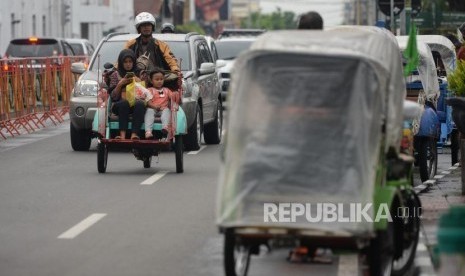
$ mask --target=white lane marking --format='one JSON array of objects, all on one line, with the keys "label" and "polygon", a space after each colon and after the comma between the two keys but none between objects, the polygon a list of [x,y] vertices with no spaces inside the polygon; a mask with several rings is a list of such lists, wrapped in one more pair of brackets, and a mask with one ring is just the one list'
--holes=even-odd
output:
[{"label": "white lane marking", "polygon": [[417,248],[417,250],[415,251],[419,252],[423,252],[427,251],[427,249],[426,245],[422,243],[418,243]]},{"label": "white lane marking", "polygon": [[199,150],[195,151],[191,151],[186,154],[193,155],[200,153],[199,152],[206,148],[206,146],[201,146]]},{"label": "white lane marking", "polygon": [[419,257],[415,258],[415,265],[421,267],[432,267],[432,263],[430,258],[428,257]]},{"label": "white lane marking", "polygon": [[100,213],[94,213],[71,228],[59,236],[58,235],[58,239],[72,239],[74,238],[83,232],[107,215],[108,214]]},{"label": "white lane marking", "polygon": [[451,173],[452,172],[445,170],[447,171],[442,171],[441,174],[446,175]]},{"label": "white lane marking", "polygon": [[344,254],[339,256],[338,272],[337,276],[341,276],[358,275],[358,255],[356,254]]},{"label": "white lane marking", "polygon": [[441,179],[445,176],[443,175],[438,175],[434,176],[434,179]]},{"label": "white lane marking", "polygon": [[142,182],[141,181],[141,185],[151,185],[155,183],[155,182],[159,180],[163,177],[169,172],[165,171],[159,171],[152,176]]}]

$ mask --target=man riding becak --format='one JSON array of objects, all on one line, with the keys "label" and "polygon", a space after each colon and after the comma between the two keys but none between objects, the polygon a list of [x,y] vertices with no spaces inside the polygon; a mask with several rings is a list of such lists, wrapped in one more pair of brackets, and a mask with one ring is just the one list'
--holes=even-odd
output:
[{"label": "man riding becak", "polygon": [[180,69],[177,63],[177,61],[168,44],[163,41],[153,38],[152,35],[155,29],[156,23],[154,16],[152,14],[145,12],[140,12],[135,18],[135,26],[140,36],[127,42],[125,48],[133,50],[136,55],[137,64],[139,68],[138,69],[142,71],[149,72],[155,68],[161,68],[165,70],[169,70],[180,74]]}]

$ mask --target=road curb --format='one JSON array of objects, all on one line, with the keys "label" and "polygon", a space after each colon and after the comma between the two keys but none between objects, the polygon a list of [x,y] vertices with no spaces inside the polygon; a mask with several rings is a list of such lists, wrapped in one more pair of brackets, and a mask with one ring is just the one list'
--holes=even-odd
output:
[{"label": "road curb", "polygon": [[459,163],[456,163],[455,165],[449,168],[434,176],[434,179],[431,179],[426,181],[419,185],[414,187],[413,190],[418,194],[420,194],[428,191],[432,186],[436,185],[438,179],[441,179],[446,176],[451,174],[454,171],[459,168]]},{"label": "road curb", "polygon": [[416,186],[413,188],[416,193],[419,194],[423,193],[427,191],[433,186],[435,185],[437,180],[435,179],[431,179],[433,180],[428,180],[417,186]]}]

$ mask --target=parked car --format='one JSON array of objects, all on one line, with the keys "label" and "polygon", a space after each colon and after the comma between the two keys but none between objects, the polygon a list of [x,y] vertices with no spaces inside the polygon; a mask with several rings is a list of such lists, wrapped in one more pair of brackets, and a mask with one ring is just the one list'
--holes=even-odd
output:
[{"label": "parked car", "polygon": [[248,49],[257,36],[265,32],[265,30],[259,29],[225,29],[220,35],[215,44],[220,66],[219,72],[222,102],[226,101],[226,98],[229,87],[230,79],[230,74],[233,67],[235,58],[241,53]]},{"label": "parked car", "polygon": [[93,45],[86,39],[71,38],[67,38],[66,40],[71,46],[76,56],[84,56],[91,57],[94,51],[95,50]]},{"label": "parked car", "polygon": [[[154,37],[168,43],[172,51],[181,63],[181,69],[184,77],[183,81],[184,93],[182,103],[187,119],[188,133],[184,140],[186,150],[196,150],[200,148],[202,136],[207,144],[218,144],[221,140],[222,124],[223,120],[222,105],[217,74],[214,62],[204,36],[194,33],[186,34],[154,34]],[[77,151],[88,150],[93,136],[91,130],[97,102],[96,98],[98,87],[98,82],[101,78],[98,70],[103,71],[105,62],[115,63],[119,53],[129,39],[136,38],[137,34],[108,34],[99,44],[86,71],[83,63],[73,63],[72,68],[73,73],[82,74],[75,86],[72,95],[70,106],[70,135],[72,148]]]},{"label": "parked car", "polygon": [[5,58],[19,58],[42,57],[65,56],[73,56],[75,55],[74,51],[69,43],[65,40],[60,38],[32,37],[26,38],[20,38],[11,40],[9,44],[5,53]]},{"label": "parked car", "polygon": [[[35,69],[34,84],[37,101],[42,101],[42,93],[41,89],[43,80],[43,59],[49,57],[57,57],[55,64],[61,64],[62,60],[60,57],[71,56],[75,55],[74,51],[69,43],[65,40],[61,38],[43,37],[29,37],[27,38],[20,38],[11,40],[5,53],[5,58],[11,59],[16,58],[39,58],[37,59],[32,59],[31,63],[31,67]],[[60,100],[61,98],[61,76],[58,74],[55,80],[57,89],[57,95]]]}]

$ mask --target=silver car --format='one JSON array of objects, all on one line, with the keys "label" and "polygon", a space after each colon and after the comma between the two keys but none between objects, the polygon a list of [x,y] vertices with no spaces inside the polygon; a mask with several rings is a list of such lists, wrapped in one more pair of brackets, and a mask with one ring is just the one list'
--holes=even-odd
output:
[{"label": "silver car", "polygon": [[[183,82],[184,92],[182,106],[186,114],[188,127],[188,133],[185,139],[185,150],[196,150],[200,148],[202,136],[206,144],[217,144],[221,141],[223,118],[223,111],[216,67],[204,36],[194,33],[187,34],[154,34],[154,37],[168,43],[173,53],[181,63],[181,69],[184,77]],[[100,81],[104,63],[116,63],[119,52],[124,48],[125,42],[138,36],[134,34],[108,34],[99,44],[91,59],[88,69],[86,71],[83,63],[73,63],[72,68],[73,73],[82,74],[73,89],[70,107],[70,135],[72,148],[76,151],[84,151],[89,149],[91,140],[94,136],[91,130],[97,103],[96,97],[98,88],[98,81]]]},{"label": "silver car", "polygon": [[218,54],[219,62],[222,65],[218,72],[219,72],[221,92],[222,101],[226,101],[227,94],[229,89],[230,77],[231,71],[234,65],[235,58],[241,53],[249,49],[252,43],[256,40],[256,36],[233,36],[231,37],[227,37],[221,38],[216,41],[216,47]]}]

